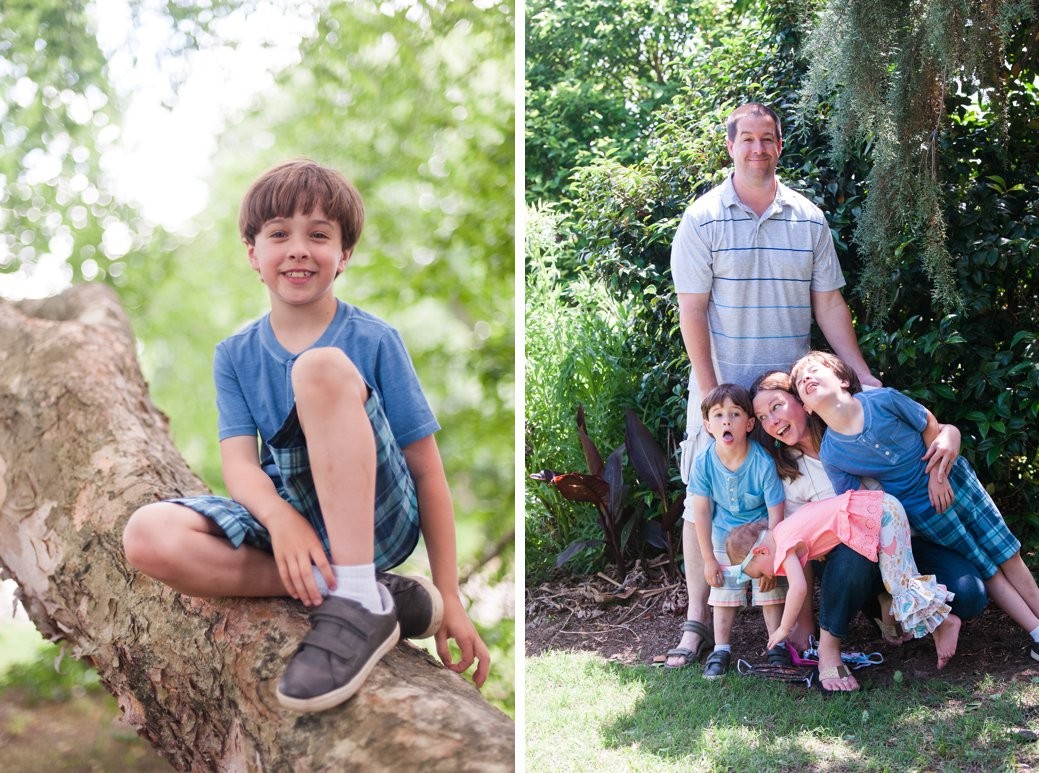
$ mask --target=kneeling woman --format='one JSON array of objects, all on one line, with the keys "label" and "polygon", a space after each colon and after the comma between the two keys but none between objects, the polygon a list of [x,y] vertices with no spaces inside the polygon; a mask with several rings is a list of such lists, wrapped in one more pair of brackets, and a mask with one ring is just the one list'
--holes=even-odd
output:
[{"label": "kneeling woman", "polygon": [[780,521],[771,530],[763,520],[732,529],[726,545],[729,561],[737,564],[748,578],[786,576],[788,580],[787,604],[779,627],[771,634],[769,646],[786,639],[792,629],[808,590],[804,569],[809,560],[821,558],[843,543],[870,560],[878,563],[887,593],[880,604],[886,622],[897,621],[907,633],[918,639],[933,632],[938,656],[937,669],[943,668],[955,653],[961,622],[948,605],[954,595],[931,575],[921,576],[911,550],[909,525],[904,510],[897,499],[880,491],[859,490],[805,505],[794,519]]},{"label": "kneeling woman", "polygon": [[[816,417],[808,415],[792,387],[787,372],[773,371],[761,375],[752,386],[753,405],[761,440],[776,462],[784,488],[787,519],[808,502],[834,497],[835,493],[818,457],[825,426]],[[848,635],[851,620],[860,610],[876,608],[876,597],[883,589],[878,565],[844,545],[837,545],[816,568],[821,584],[819,603],[819,667],[821,674],[841,673],[839,677],[819,680],[823,689],[829,691],[857,690],[860,686],[852,673],[842,668],[841,640]],[[962,556],[915,535],[910,542],[918,565],[925,574],[932,574],[955,595],[951,609],[963,621],[980,615],[988,600],[983,581],[975,568]],[[950,465],[958,454],[959,439],[954,427],[941,432],[932,446],[931,461]]]}]

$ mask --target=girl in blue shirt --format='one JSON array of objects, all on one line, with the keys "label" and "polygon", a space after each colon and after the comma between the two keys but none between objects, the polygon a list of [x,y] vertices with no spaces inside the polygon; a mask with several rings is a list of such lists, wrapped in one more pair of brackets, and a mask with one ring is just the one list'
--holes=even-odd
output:
[{"label": "girl in blue shirt", "polygon": [[863,392],[857,375],[835,355],[813,351],[795,363],[790,376],[808,412],[817,414],[828,426],[819,453],[837,494],[860,487],[860,477],[872,477],[904,504],[912,528],[930,540],[961,553],[977,567],[993,600],[1031,636],[1030,657],[1039,661],[1039,587],[1020,554],[1021,544],[1008,528],[1000,512],[966,460],[959,456],[945,479],[936,467],[928,475],[924,458],[928,445],[942,428],[932,412],[894,389],[882,388]]}]

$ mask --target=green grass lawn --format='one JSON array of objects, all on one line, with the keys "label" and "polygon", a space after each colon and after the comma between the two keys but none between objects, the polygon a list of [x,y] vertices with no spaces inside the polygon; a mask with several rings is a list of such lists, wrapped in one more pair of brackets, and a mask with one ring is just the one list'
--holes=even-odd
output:
[{"label": "green grass lawn", "polygon": [[1000,684],[981,674],[975,684],[960,687],[937,680],[872,689],[833,698],[804,687],[731,674],[720,683],[707,681],[694,669],[671,671],[644,666],[624,666],[584,653],[555,652],[526,660],[526,769],[561,771],[683,771],[892,770],[995,771],[1026,770],[1039,766],[1039,682]]}]

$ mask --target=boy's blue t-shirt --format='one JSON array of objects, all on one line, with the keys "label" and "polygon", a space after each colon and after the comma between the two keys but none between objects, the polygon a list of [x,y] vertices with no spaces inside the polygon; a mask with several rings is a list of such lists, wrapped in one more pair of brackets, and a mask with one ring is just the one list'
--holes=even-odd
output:
[{"label": "boy's blue t-shirt", "polygon": [[[268,314],[217,344],[214,358],[214,375],[217,396],[219,440],[237,436],[259,436],[263,443],[261,462],[266,469],[272,461],[265,444],[279,429],[295,403],[291,379],[292,368],[300,353],[290,354],[275,338]],[[440,427],[422,391],[412,363],[398,332],[383,320],[339,299],[336,315],[323,334],[310,348],[335,347],[343,350],[358,368],[369,387],[378,394],[396,441],[401,448],[436,432]]]},{"label": "boy's blue t-shirt", "polygon": [[688,490],[691,494],[709,497],[712,501],[713,509],[712,524],[714,528],[728,531],[737,526],[757,520],[769,518],[767,508],[783,503],[785,499],[783,488],[773,460],[760,444],[749,438],[747,457],[735,473],[725,467],[717,455],[716,443],[712,442],[695,460],[689,478]]},{"label": "boy's blue t-shirt", "polygon": [[859,489],[861,477],[875,478],[882,486],[884,491],[898,498],[910,516],[928,511],[931,506],[927,486],[926,463],[922,458],[926,451],[922,436],[927,424],[927,409],[897,390],[890,388],[878,388],[854,394],[864,410],[864,431],[855,435],[846,435],[827,428],[820,449],[820,458],[837,494],[841,494],[850,489]]}]

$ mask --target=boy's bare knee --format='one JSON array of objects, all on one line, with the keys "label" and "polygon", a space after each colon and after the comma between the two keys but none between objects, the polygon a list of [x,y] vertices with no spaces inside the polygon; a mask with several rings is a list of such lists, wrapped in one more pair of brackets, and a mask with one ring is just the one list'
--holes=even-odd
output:
[{"label": "boy's bare knee", "polygon": [[367,399],[367,386],[358,368],[342,350],[332,347],[322,347],[306,351],[298,357],[292,368],[292,384],[298,399],[306,396],[308,390],[314,390],[317,395],[326,398],[333,394],[350,394],[352,390],[363,400]]},{"label": "boy's bare knee", "polygon": [[158,502],[141,507],[131,515],[123,531],[123,542],[124,554],[128,563],[135,568],[146,573],[156,560],[161,550],[161,546],[167,543],[162,533],[168,520],[164,516],[164,511],[173,506],[168,503]]}]

